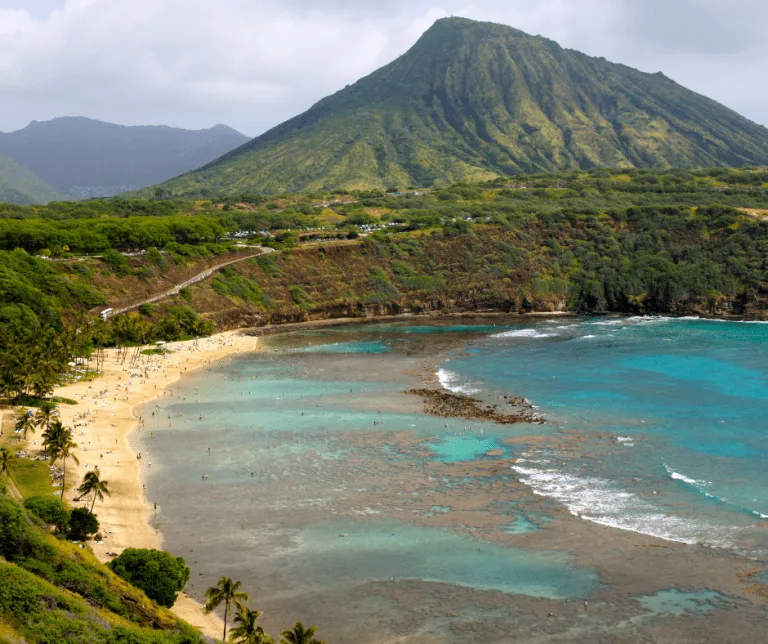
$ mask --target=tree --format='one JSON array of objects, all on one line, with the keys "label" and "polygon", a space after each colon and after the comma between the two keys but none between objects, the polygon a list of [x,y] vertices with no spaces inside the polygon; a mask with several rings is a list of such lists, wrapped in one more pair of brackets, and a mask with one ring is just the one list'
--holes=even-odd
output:
[{"label": "tree", "polygon": [[13,467],[12,456],[10,452],[7,448],[0,448],[0,475],[4,474],[9,475],[12,467]]},{"label": "tree", "polygon": [[209,613],[214,610],[223,602],[225,606],[224,615],[224,631],[223,640],[226,641],[227,625],[228,616],[231,610],[232,603],[239,609],[244,606],[244,602],[250,601],[250,597],[249,593],[240,591],[241,585],[240,581],[234,582],[230,577],[221,577],[216,586],[209,588],[206,592],[207,601],[204,607],[205,612]]},{"label": "tree", "polygon": [[261,615],[260,611],[252,610],[245,605],[239,608],[234,621],[238,625],[231,630],[230,639],[238,644],[273,644],[274,640],[270,636],[266,634],[261,626],[257,624],[257,620]]},{"label": "tree", "polygon": [[22,411],[16,416],[14,427],[17,432],[21,432],[24,440],[26,440],[28,432],[32,431],[33,435],[38,427],[31,412]]},{"label": "tree", "polygon": [[48,430],[55,417],[55,413],[57,406],[49,401],[45,401],[41,403],[37,413],[34,415],[34,423],[44,431]]},{"label": "tree", "polygon": [[43,446],[45,452],[51,460],[51,464],[61,459],[62,465],[62,475],[61,498],[63,501],[63,496],[66,486],[66,464],[68,459],[71,458],[78,464],[79,460],[72,451],[78,446],[72,439],[72,433],[70,429],[64,427],[59,420],[53,420],[43,434],[44,440]]},{"label": "tree", "polygon": [[149,598],[161,605],[169,608],[173,606],[178,596],[189,579],[190,571],[182,557],[174,557],[168,552],[150,549],[127,548],[119,557],[107,564],[117,575],[144,591]]},{"label": "tree", "polygon": [[281,633],[281,644],[324,644],[324,642],[313,638],[317,631],[317,627],[311,627],[305,628],[301,622],[296,622],[293,628],[285,631]]},{"label": "tree", "polygon": [[92,504],[90,509],[93,513],[96,499],[103,500],[105,495],[111,496],[108,486],[108,482],[100,480],[100,474],[97,466],[93,471],[88,472],[84,475],[83,480],[78,490],[82,497],[93,494]]},{"label": "tree", "polygon": [[27,510],[47,524],[52,525],[56,527],[57,532],[64,532],[68,527],[70,520],[70,512],[60,499],[38,496],[33,496],[24,500],[24,506]]},{"label": "tree", "polygon": [[69,538],[73,540],[84,541],[89,535],[98,533],[99,527],[99,523],[95,515],[85,508],[77,508],[71,511],[69,529],[70,527]]}]

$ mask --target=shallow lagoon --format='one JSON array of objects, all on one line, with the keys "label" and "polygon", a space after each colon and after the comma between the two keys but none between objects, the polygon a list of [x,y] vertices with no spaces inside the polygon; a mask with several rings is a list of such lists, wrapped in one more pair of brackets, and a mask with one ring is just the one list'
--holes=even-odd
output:
[{"label": "shallow lagoon", "polygon": [[[364,620],[378,620],[385,632],[398,597],[411,596],[413,605],[427,605],[448,588],[460,608],[471,598],[473,621],[509,620],[503,599],[480,610],[475,592],[582,601],[606,590],[599,570],[534,541],[560,528],[564,511],[598,522],[680,541],[709,543],[759,554],[766,544],[753,523],[765,504],[765,425],[760,408],[767,390],[766,326],[666,320],[552,321],[526,326],[515,324],[381,324],[308,331],[268,339],[269,353],[240,357],[189,377],[145,414],[153,437],[143,436],[156,465],[148,479],[149,495],[162,506],[156,521],[168,548],[185,557],[194,569],[190,590],[197,595],[221,573],[239,577],[252,589],[267,618],[326,609],[335,641],[347,641]],[[493,404],[503,395],[527,396],[551,420],[547,426],[505,426],[423,416],[419,400],[401,393],[440,371],[450,374],[448,386],[473,392]],[[460,618],[444,615],[447,605],[400,621],[405,633],[454,631]],[[519,498],[518,478],[527,483],[528,498]]]}]

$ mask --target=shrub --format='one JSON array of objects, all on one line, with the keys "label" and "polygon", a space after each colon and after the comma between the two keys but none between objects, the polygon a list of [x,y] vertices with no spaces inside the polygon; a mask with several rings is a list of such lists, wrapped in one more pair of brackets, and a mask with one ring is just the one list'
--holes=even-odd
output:
[{"label": "shrub", "polygon": [[190,576],[190,570],[182,557],[174,557],[168,552],[149,549],[128,548],[118,557],[107,565],[119,576],[145,592],[148,597],[162,606],[171,607],[175,602],[179,592],[183,589]]},{"label": "shrub", "polygon": [[156,275],[155,271],[150,268],[151,267],[143,266],[136,270],[135,275],[140,279],[146,281],[151,279],[155,277]]},{"label": "shrub", "polygon": [[291,298],[294,303],[304,309],[308,309],[311,308],[311,304],[309,296],[302,288],[297,285],[295,285],[289,288]]},{"label": "shrub", "polygon": [[219,295],[240,298],[249,303],[263,305],[264,303],[264,296],[259,286],[255,283],[243,277],[232,269],[225,269],[220,276],[217,276],[211,283],[212,290]]},{"label": "shrub", "polygon": [[60,499],[54,497],[34,496],[27,498],[24,502],[24,507],[31,513],[47,524],[55,526],[58,532],[63,532],[67,529],[70,519],[70,512]]},{"label": "shrub", "polygon": [[84,508],[77,508],[71,511],[70,520],[70,526],[69,539],[81,541],[87,539],[89,535],[95,534],[99,529],[99,523],[95,514]]},{"label": "shrub", "polygon": [[160,252],[156,247],[151,247],[147,249],[145,256],[149,262],[162,269],[165,268],[165,260],[163,256]]},{"label": "shrub", "polygon": [[154,306],[150,303],[144,303],[139,306],[138,310],[140,314],[146,317],[152,317],[154,313]]},{"label": "shrub", "polygon": [[256,260],[258,264],[266,275],[270,277],[275,277],[279,275],[279,270],[277,267],[274,257],[270,255],[261,255]]},{"label": "shrub", "polygon": [[125,256],[118,252],[112,249],[107,249],[102,254],[102,259],[111,266],[114,271],[120,275],[126,275],[128,272],[128,262]]},{"label": "shrub", "polygon": [[29,558],[44,561],[52,561],[55,555],[55,550],[28,522],[21,507],[8,497],[0,495],[0,554],[9,561],[17,561]]}]

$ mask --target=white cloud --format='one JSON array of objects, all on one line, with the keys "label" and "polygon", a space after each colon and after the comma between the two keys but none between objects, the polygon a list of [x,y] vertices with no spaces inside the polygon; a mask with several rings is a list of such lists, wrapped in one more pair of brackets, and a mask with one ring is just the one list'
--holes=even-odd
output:
[{"label": "white cloud", "polygon": [[768,59],[768,48],[756,32],[768,17],[768,5],[761,1],[744,0],[727,10],[725,0],[460,0],[228,0],[67,0],[44,0],[47,11],[33,10],[30,2],[0,0],[0,130],[22,128],[31,118],[40,120],[62,115],[83,115],[127,124],[158,123],[201,128],[221,121],[254,135],[307,108],[317,100],[368,73],[405,51],[433,21],[450,14],[500,22],[554,39],[567,46],[650,71],[663,71],[683,84],[723,102],[759,122],[768,123],[768,108],[760,81]]}]

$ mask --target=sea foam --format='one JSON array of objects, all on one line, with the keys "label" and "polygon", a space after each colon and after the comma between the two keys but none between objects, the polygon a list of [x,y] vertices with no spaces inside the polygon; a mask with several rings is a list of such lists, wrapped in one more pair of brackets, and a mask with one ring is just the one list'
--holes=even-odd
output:
[{"label": "sea foam", "polygon": [[552,333],[545,333],[534,329],[530,328],[528,329],[524,329],[508,331],[490,336],[494,338],[536,338],[534,339],[553,337],[558,334]]},{"label": "sea foam", "polygon": [[703,543],[711,546],[726,547],[733,541],[729,538],[732,528],[720,528],[669,514],[633,493],[623,490],[609,480],[597,477],[583,477],[552,469],[539,469],[514,465],[512,469],[520,476],[520,481],[531,487],[534,493],[551,498],[563,504],[573,515],[597,524],[647,535],[670,541],[689,544]]},{"label": "sea foam", "polygon": [[665,465],[665,468],[671,478],[675,480],[679,480],[688,484],[694,486],[699,489],[711,485],[711,483],[707,481],[693,479],[675,471]]},{"label": "sea foam", "polygon": [[441,368],[436,373],[438,380],[443,388],[454,393],[468,395],[479,393],[479,389],[474,388],[469,384],[462,384],[459,382],[459,376],[453,372]]}]

